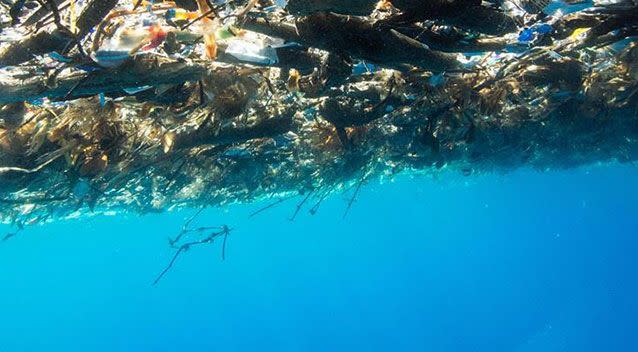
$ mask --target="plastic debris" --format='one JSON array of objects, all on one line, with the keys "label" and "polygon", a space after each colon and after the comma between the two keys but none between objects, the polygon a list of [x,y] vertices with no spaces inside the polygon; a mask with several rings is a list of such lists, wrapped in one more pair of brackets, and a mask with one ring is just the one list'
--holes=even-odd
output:
[{"label": "plastic debris", "polygon": [[259,44],[243,40],[232,40],[226,49],[226,53],[240,60],[253,63],[265,65],[274,65],[279,62],[276,49],[270,46],[263,46]]},{"label": "plastic debris", "polygon": [[535,40],[541,36],[547,35],[553,32],[553,27],[546,23],[542,23],[534,26],[530,28],[526,28],[521,31],[518,37],[518,41],[522,43],[526,43],[531,42]]},{"label": "plastic debris", "polygon": [[[12,7],[0,13],[0,221],[30,223],[54,217],[78,216],[78,209],[88,208],[101,213],[132,211],[140,213],[250,201],[266,197],[302,195],[294,216],[303,209],[315,214],[324,198],[343,189],[358,189],[365,180],[390,177],[404,171],[435,175],[449,169],[465,176],[530,167],[542,170],[614,161],[638,161],[638,53],[636,38],[638,5],[627,0],[573,12],[583,4],[557,5],[546,1],[489,2],[398,0],[315,1],[191,0],[167,1],[93,0],[57,2],[58,15],[39,4]],[[229,232],[219,230],[208,241]]]}]

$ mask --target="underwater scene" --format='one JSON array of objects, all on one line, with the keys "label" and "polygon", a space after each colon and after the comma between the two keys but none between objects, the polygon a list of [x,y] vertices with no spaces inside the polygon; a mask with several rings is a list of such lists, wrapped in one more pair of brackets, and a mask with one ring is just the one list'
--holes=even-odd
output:
[{"label": "underwater scene", "polygon": [[0,352],[45,351],[550,351],[638,351],[638,215],[638,1],[625,0],[0,0]]}]

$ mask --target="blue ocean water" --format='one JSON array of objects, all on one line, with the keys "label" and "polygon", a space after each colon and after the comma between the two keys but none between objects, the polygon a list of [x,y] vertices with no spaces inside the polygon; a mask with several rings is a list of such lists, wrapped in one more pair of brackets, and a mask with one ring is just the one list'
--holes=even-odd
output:
[{"label": "blue ocean water", "polygon": [[148,216],[92,217],[29,228],[0,246],[0,351],[491,351],[638,351],[636,320],[638,309],[638,256],[638,169],[634,166],[608,166],[541,173],[524,169],[510,174],[468,177],[444,174],[438,179],[402,176],[391,182],[366,184],[348,216],[343,220],[348,195],[328,198],[314,217],[303,211],[294,223],[289,221],[297,200],[289,201],[249,219],[249,214],[268,202],[206,210],[198,220],[199,225],[227,224],[235,228],[228,240],[226,260],[222,262],[220,244],[188,250],[156,287],[150,283],[173,256],[166,239],[176,234],[193,209]]}]

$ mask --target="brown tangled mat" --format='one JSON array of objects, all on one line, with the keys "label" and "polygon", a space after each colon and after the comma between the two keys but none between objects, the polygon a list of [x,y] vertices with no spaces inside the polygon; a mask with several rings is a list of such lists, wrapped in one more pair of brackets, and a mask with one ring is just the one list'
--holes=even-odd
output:
[{"label": "brown tangled mat", "polygon": [[402,172],[436,173],[453,169],[465,175],[528,167],[544,170],[607,162],[634,162],[638,156],[638,5],[627,1],[563,15],[545,15],[540,1],[517,2],[516,6],[470,0],[319,1],[290,0],[284,8],[272,1],[184,1],[49,0],[45,1],[0,1],[0,220],[22,226],[67,216],[82,209],[97,211],[159,212],[174,207],[202,207],[267,198],[298,196],[308,205],[349,186],[358,189],[365,181]]}]

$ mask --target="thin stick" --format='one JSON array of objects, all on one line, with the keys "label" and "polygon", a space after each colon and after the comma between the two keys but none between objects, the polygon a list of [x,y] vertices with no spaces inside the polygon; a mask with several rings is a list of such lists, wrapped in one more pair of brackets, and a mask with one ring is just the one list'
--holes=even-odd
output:
[{"label": "thin stick", "polygon": [[303,206],[310,197],[314,192],[314,190],[311,190],[301,202],[297,204],[296,209],[294,213],[290,219],[289,220],[293,222],[300,211]]},{"label": "thin stick", "polygon": [[228,233],[225,233],[224,236],[222,246],[222,261],[226,261],[225,260],[226,245],[227,241]]},{"label": "thin stick", "polygon": [[195,23],[202,20],[212,14],[214,14],[216,13],[216,9],[212,8],[210,9],[191,21],[184,25],[185,26],[180,27],[181,30],[184,30],[188,28],[194,24]]},{"label": "thin stick", "polygon": [[133,10],[136,10],[141,4],[143,0],[137,0],[135,4],[134,5]]},{"label": "thin stick", "polygon": [[345,219],[349,212],[358,195],[367,175],[364,174],[359,181],[353,194],[349,201],[346,209],[343,216],[343,219]]},{"label": "thin stick", "polygon": [[202,207],[193,215],[189,218],[188,218],[183,227],[184,228],[188,227],[192,221],[202,213],[205,208],[206,207]]},{"label": "thin stick", "polygon": [[61,18],[57,4],[52,0],[45,0],[46,4],[43,0],[38,0],[42,7],[48,6],[52,13],[55,25],[58,29],[69,34],[71,40],[62,52],[65,55],[73,43],[76,45],[80,54],[84,58],[88,57],[85,52],[80,42],[77,37],[76,33],[72,30],[64,26],[61,21]]},{"label": "thin stick", "polygon": [[[53,14],[47,14],[46,12],[49,7],[41,5],[41,9],[35,12],[35,13],[28,18],[23,24],[23,26],[28,26],[35,25],[35,30],[36,32],[42,28],[51,24],[53,20]],[[71,5],[65,1],[57,8],[61,11],[65,10]],[[40,15],[37,13],[41,10],[45,12],[45,14]]]},{"label": "thin stick", "polygon": [[275,206],[284,202],[285,201],[290,199],[294,197],[295,196],[289,196],[291,197],[282,198],[250,214],[249,218],[251,218]]},{"label": "thin stick", "polygon": [[330,193],[334,187],[335,186],[331,187],[323,194],[315,205],[309,211],[311,215],[315,215],[317,212],[321,204]]},{"label": "thin stick", "polygon": [[190,224],[202,213],[205,208],[206,207],[201,207],[196,213],[186,220],[179,234],[173,239],[169,239],[169,243],[172,247],[176,243],[186,234],[193,231],[189,229]]},{"label": "thin stick", "polygon": [[222,259],[226,258],[225,257],[225,248],[226,238],[231,230],[228,226],[222,225],[220,230],[212,233],[207,237],[201,240],[189,242],[183,244],[179,247],[169,263],[162,271],[153,282],[153,286],[157,285],[157,284],[166,274],[173,266],[180,254],[188,249],[193,246],[198,245],[213,243],[216,238],[223,235],[224,237],[224,243],[222,249]]},{"label": "thin stick", "polygon": [[165,268],[158,276],[155,280],[154,279],[153,285],[157,285],[157,284],[168,271],[170,270],[180,254],[180,253],[188,247],[181,246],[177,251],[169,263]]}]

